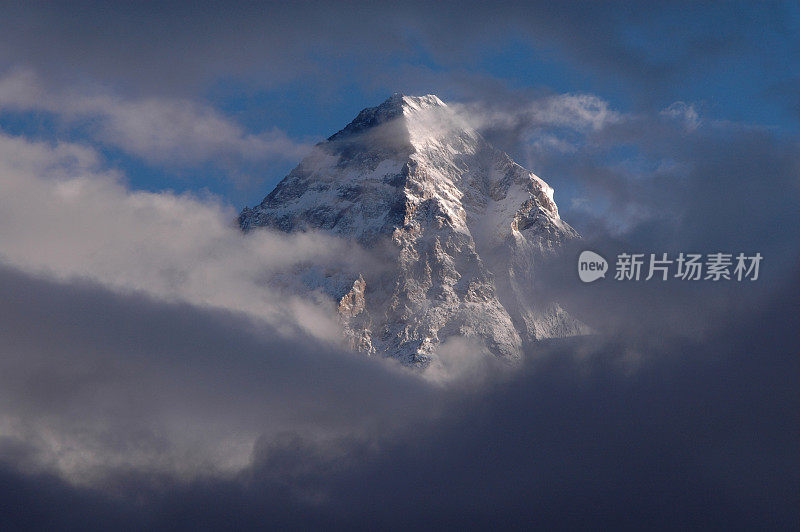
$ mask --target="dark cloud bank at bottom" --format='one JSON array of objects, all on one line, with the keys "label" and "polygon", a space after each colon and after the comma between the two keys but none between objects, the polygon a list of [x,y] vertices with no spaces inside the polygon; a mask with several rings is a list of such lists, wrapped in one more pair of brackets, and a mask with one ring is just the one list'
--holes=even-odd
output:
[{"label": "dark cloud bank at bottom", "polygon": [[[95,487],[73,487],[47,471],[19,468],[27,449],[4,444],[0,472],[0,528],[121,528],[208,529],[317,526],[359,528],[519,527],[534,525],[549,528],[796,528],[800,522],[800,416],[798,314],[799,278],[795,277],[756,312],[735,312],[701,340],[626,336],[610,340],[591,338],[550,344],[516,373],[471,391],[457,390],[438,397],[444,405],[443,415],[421,415],[398,431],[369,430],[359,435],[310,440],[294,433],[265,436],[257,446],[251,466],[232,478],[207,476],[188,482],[139,471],[112,471]],[[50,329],[68,335],[73,322],[57,308],[71,300],[92,301],[113,318],[126,300],[108,303],[99,289],[42,283],[8,271],[3,272],[4,322],[13,314],[31,319],[35,311]],[[414,385],[402,382],[386,392],[392,380],[349,360],[337,369],[327,354],[322,359],[337,381],[347,381],[346,372],[359,372],[360,379],[379,383],[352,389],[353,401],[368,411],[374,394],[377,415],[392,416],[424,407],[432,398],[414,403]],[[4,351],[24,345],[28,333],[4,326]],[[308,357],[300,355],[296,368],[276,370],[299,383]],[[147,315],[155,309],[140,302],[141,326],[148,326]],[[343,419],[358,408],[343,402]],[[642,361],[632,371],[630,358],[633,352]],[[57,307],[38,310],[46,297]],[[130,343],[139,334],[129,329],[124,341]],[[170,310],[163,310],[152,319],[165,320]],[[105,335],[100,340],[112,348],[114,340]],[[176,334],[191,332],[185,323]]]}]

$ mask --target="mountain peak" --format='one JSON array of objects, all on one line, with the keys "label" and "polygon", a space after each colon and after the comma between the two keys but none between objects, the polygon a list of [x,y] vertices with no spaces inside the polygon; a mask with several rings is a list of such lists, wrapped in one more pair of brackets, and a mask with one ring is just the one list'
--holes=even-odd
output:
[{"label": "mountain peak", "polygon": [[410,96],[396,93],[376,107],[365,108],[350,124],[314,149],[258,206],[243,211],[238,221],[244,231],[265,226],[289,232],[319,230],[357,241],[376,254],[376,263],[390,264],[387,270],[319,272],[313,268],[299,275],[304,287],[328,293],[337,303],[345,332],[352,345],[360,350],[397,357],[409,364],[424,366],[432,362],[439,345],[451,336],[468,336],[483,342],[488,352],[505,359],[519,359],[523,344],[540,339],[578,334],[583,328],[556,304],[530,297],[538,256],[551,252],[578,234],[559,217],[550,186],[490,144],[469,125],[467,119],[434,95]]},{"label": "mountain peak", "polygon": [[420,96],[408,95],[399,92],[395,92],[377,107],[391,107],[407,109],[415,109],[427,107],[448,107],[438,96],[432,94],[428,94]]},{"label": "mountain peak", "polygon": [[[343,140],[369,132],[377,128],[381,130],[376,132],[380,137],[392,137],[396,140],[401,138],[414,144],[415,136],[433,131],[441,131],[444,122],[452,122],[456,115],[437,95],[429,94],[422,96],[411,96],[396,92],[377,106],[364,109],[344,128],[327,139],[329,141]],[[466,127],[465,123],[453,124],[458,127]]]}]

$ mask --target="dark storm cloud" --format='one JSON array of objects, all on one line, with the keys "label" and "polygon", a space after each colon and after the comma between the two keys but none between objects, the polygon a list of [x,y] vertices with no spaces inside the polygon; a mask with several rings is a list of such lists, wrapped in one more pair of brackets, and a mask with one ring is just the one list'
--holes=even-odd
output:
[{"label": "dark storm cloud", "polygon": [[[75,80],[87,76],[119,88],[161,92],[195,88],[229,75],[267,84],[312,76],[319,81],[342,83],[341,76],[362,76],[361,83],[394,69],[388,59],[392,54],[413,64],[418,50],[424,49],[449,69],[471,65],[490,41],[514,36],[592,70],[595,75],[609,79],[622,76],[644,100],[671,89],[686,76],[698,76],[697,68],[711,65],[734,54],[758,54],[767,60],[780,36],[791,35],[794,22],[789,8],[777,3],[708,5],[694,3],[538,2],[455,2],[390,4],[305,2],[301,3],[263,2],[240,3],[233,7],[211,2],[188,5],[181,3],[72,2],[4,5],[0,29],[0,60],[31,66],[55,79]],[[358,68],[349,68],[346,61],[356,61]],[[786,53],[799,53],[795,46]]]},{"label": "dark storm cloud", "polygon": [[[800,397],[796,385],[800,372],[797,298],[800,280],[795,276],[787,287],[757,311],[735,312],[702,341],[643,334],[622,344],[611,341],[580,340],[552,346],[528,362],[521,372],[491,388],[447,402],[446,415],[431,422],[421,420],[412,430],[386,437],[378,433],[319,442],[289,435],[262,440],[252,466],[235,478],[166,482],[164,478],[124,472],[108,479],[105,487],[114,497],[93,489],[71,488],[47,474],[23,476],[9,463],[2,472],[9,511],[1,513],[5,525],[60,525],[101,528],[115,523],[162,528],[246,528],[262,526],[333,526],[364,528],[516,527],[579,528],[792,528],[798,525],[798,458],[796,446],[800,432]],[[631,372],[630,342],[634,340],[647,362]]]},{"label": "dark storm cloud", "polygon": [[[590,132],[568,152],[531,148],[532,167],[547,176],[560,176],[550,181],[559,191],[558,179],[583,188],[577,195],[586,199],[585,203],[563,206],[561,215],[584,235],[582,240],[570,243],[558,259],[540,265],[538,297],[553,298],[596,330],[613,335],[634,336],[637,330],[652,328],[651,335],[682,334],[699,338],[735,310],[754,310],[764,303],[764,291],[796,286],[788,282],[800,263],[800,235],[792,229],[800,224],[800,157],[796,139],[766,128],[701,120],[696,128],[666,115],[625,116],[597,131]],[[600,253],[611,262],[610,280],[614,273],[614,261],[620,253],[668,254],[674,260],[678,253],[761,253],[764,258],[758,283],[721,284],[709,282],[689,283],[674,278],[667,282],[634,283],[602,282],[588,286],[581,283],[575,274],[578,254],[586,248]],[[610,154],[623,149],[630,150],[627,166]]]},{"label": "dark storm cloud", "polygon": [[99,3],[85,2],[76,4],[40,4],[36,6],[6,6],[3,20],[3,41],[0,54],[6,61],[28,63],[56,79],[74,80],[83,76],[122,87],[133,87],[148,91],[183,90],[214,81],[221,75],[253,74],[258,82],[293,79],[301,75],[311,75],[318,64],[313,57],[335,43],[351,53],[368,42],[374,51],[387,51],[400,45],[392,11],[361,5],[362,18],[343,14],[341,7],[322,3],[293,4],[280,2],[244,3],[231,7],[211,2],[195,4],[167,3],[132,4],[123,2]]},{"label": "dark storm cloud", "polygon": [[796,140],[756,127],[740,127],[734,124],[711,124],[694,132],[659,131],[657,126],[649,129],[646,123],[633,127],[620,138],[611,132],[606,147],[632,146],[646,163],[643,169],[618,170],[597,152],[583,160],[573,175],[579,175],[587,186],[588,197],[606,195],[620,209],[636,204],[646,224],[628,236],[642,246],[655,243],[671,248],[711,249],[715,247],[754,250],[760,248],[777,256],[780,262],[795,259],[799,240],[789,229],[800,221],[797,205],[800,194],[798,145]]},{"label": "dark storm cloud", "polygon": [[0,391],[3,455],[25,470],[58,470],[72,480],[91,479],[93,471],[103,474],[117,467],[193,474],[225,468],[226,460],[248,460],[254,439],[289,430],[316,436],[339,433],[355,433],[390,419],[389,428],[435,412],[435,391],[410,374],[378,361],[343,352],[314,338],[280,330],[269,323],[243,314],[160,302],[135,293],[117,294],[84,280],[59,284],[4,267],[0,272]]}]

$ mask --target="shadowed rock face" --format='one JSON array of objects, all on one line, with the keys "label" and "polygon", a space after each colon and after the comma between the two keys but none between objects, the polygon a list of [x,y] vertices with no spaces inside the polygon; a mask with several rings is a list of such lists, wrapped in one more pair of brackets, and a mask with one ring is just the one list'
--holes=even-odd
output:
[{"label": "shadowed rock face", "polygon": [[451,336],[466,336],[482,342],[488,352],[511,361],[519,359],[524,344],[545,338],[582,334],[585,328],[554,303],[538,304],[521,295],[533,284],[537,259],[552,252],[578,234],[560,218],[549,185],[493,147],[436,96],[410,97],[396,94],[377,107],[365,109],[349,125],[320,144],[256,207],[244,209],[238,220],[244,232],[263,226],[287,231],[322,230],[357,241],[389,265],[379,273],[330,271],[311,283],[336,298],[345,333],[354,347],[365,352],[397,357],[407,364],[427,366],[439,345]]}]

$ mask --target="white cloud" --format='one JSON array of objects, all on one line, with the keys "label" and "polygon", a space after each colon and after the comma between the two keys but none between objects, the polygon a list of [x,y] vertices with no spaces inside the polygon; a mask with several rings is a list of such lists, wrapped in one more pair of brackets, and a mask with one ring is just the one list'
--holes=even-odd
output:
[{"label": "white cloud", "polygon": [[677,101],[661,111],[660,114],[681,122],[688,131],[693,131],[698,128],[701,122],[701,119],[698,112],[693,104],[688,104],[682,101]]},{"label": "white cloud", "polygon": [[175,300],[241,312],[277,323],[306,325],[309,332],[324,338],[336,337],[332,310],[295,298],[286,299],[269,288],[266,281],[271,274],[302,262],[345,265],[359,260],[358,250],[341,240],[310,233],[289,236],[260,230],[245,237],[235,225],[235,210],[217,201],[170,193],[133,192],[124,187],[117,173],[103,169],[96,153],[87,147],[66,143],[51,145],[0,134],[0,260],[26,271],[47,273],[61,279],[83,277],[120,290],[142,291],[162,299]]},{"label": "white cloud", "polygon": [[194,165],[209,162],[241,161],[251,163],[280,160],[293,161],[300,159],[309,149],[308,145],[292,140],[282,131],[275,129],[257,134],[248,133],[239,125],[212,107],[180,98],[154,97],[142,99],[125,99],[102,90],[92,92],[48,91],[32,71],[19,69],[0,78],[0,109],[28,112],[42,111],[55,114],[67,123],[89,123],[91,135],[99,142],[110,145],[150,162],[171,166]]},{"label": "white cloud", "polygon": [[594,95],[578,94],[563,94],[544,99],[534,104],[530,110],[531,115],[539,122],[549,125],[573,128],[577,130],[600,130],[612,123],[619,121],[621,115],[610,109],[608,102]]},{"label": "white cloud", "polygon": [[580,132],[598,131],[622,119],[622,115],[611,108],[608,102],[597,96],[588,94],[561,94],[535,99],[524,104],[515,103],[511,109],[488,107],[485,104],[458,106],[474,125],[479,128],[551,127],[571,129]]}]

